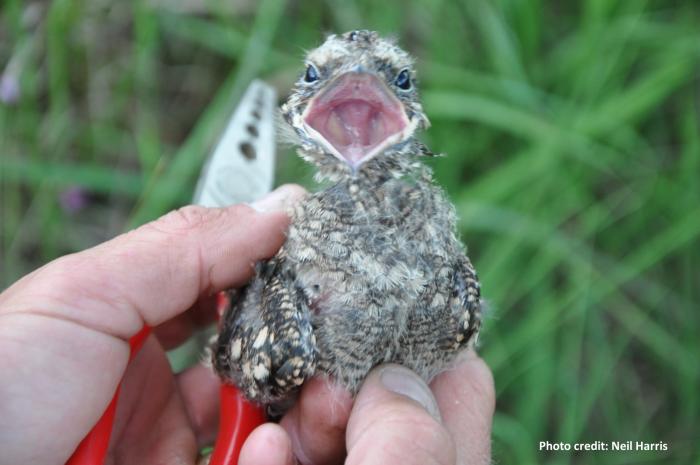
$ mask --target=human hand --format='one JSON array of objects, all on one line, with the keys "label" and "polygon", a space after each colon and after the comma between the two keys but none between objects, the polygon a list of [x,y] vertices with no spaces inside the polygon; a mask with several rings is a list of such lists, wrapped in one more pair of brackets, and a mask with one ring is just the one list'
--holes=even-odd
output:
[{"label": "human hand", "polygon": [[492,375],[485,363],[471,351],[463,353],[455,367],[438,375],[428,386],[413,372],[397,365],[386,365],[375,368],[368,376],[353,403],[349,393],[321,378],[313,379],[305,385],[297,402],[278,424],[265,424],[253,431],[243,447],[238,465],[292,465],[296,457],[302,464],[364,464],[400,465],[423,464],[449,465],[458,464],[483,465],[490,464],[490,438],[495,399]]},{"label": "human hand", "polygon": [[[254,262],[274,255],[283,242],[288,220],[283,208],[304,193],[300,187],[285,186],[256,204],[265,214],[243,205],[220,209],[187,207],[84,252],[62,257],[24,277],[0,295],[0,464],[63,464],[104,411],[119,384],[124,377],[107,463],[165,463],[194,464],[200,445],[213,442],[218,410],[218,379],[207,369],[199,365],[177,376],[173,376],[163,350],[182,342],[197,325],[214,320],[214,308],[205,306],[206,298],[220,290],[244,284],[251,277]],[[129,339],[146,324],[161,338],[150,336],[128,369]]]},{"label": "human hand", "polygon": [[[252,273],[251,263],[274,254],[283,241],[288,219],[281,208],[302,193],[299,188],[288,188],[259,205],[269,211],[260,214],[245,206],[209,210],[189,207],[90,250],[62,258],[25,277],[0,296],[0,446],[0,463],[63,464],[101,415],[123,375],[124,380],[107,463],[194,463],[200,445],[212,443],[217,420],[218,380],[202,365],[173,377],[163,351],[187,338],[193,327],[211,320],[213,313],[204,304],[206,297],[219,290],[245,283]],[[383,388],[380,380],[392,375],[370,374],[353,407],[348,393],[321,379],[312,380],[302,391],[299,402],[278,425],[268,424],[257,429],[243,447],[240,464],[291,463],[293,454],[305,463],[341,463],[347,450],[349,463],[382,463],[424,463],[427,457],[434,457],[438,463],[487,463],[489,455],[490,422],[493,411],[493,389],[489,371],[479,359],[471,358],[439,376],[430,384],[435,398],[413,374],[397,386],[413,386],[425,395],[419,403]],[[125,373],[129,352],[127,341],[145,325],[153,326],[161,341],[151,336]]]}]

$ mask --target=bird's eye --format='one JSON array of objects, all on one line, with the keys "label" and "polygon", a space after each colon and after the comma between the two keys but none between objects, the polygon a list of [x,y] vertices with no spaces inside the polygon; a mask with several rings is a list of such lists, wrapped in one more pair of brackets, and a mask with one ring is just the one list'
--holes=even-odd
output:
[{"label": "bird's eye", "polygon": [[409,90],[411,87],[411,82],[410,75],[408,69],[402,69],[397,76],[394,83],[398,87],[403,90]]},{"label": "bird's eye", "polygon": [[317,81],[319,78],[318,72],[314,65],[308,64],[304,78],[304,82],[311,83]]}]

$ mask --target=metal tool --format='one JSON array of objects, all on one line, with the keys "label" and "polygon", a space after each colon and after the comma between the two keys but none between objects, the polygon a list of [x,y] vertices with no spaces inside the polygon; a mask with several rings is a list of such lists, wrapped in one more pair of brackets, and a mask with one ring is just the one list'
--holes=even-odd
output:
[{"label": "metal tool", "polygon": [[[252,82],[233,115],[220,141],[202,170],[194,198],[194,204],[212,207],[219,207],[242,202],[252,202],[270,191],[273,185],[275,157],[274,114],[276,107],[276,94],[274,89],[261,81],[257,80]],[[234,386],[222,384],[220,391],[220,416],[218,436],[208,465],[236,465],[242,444],[253,429],[264,422],[265,417],[263,409],[246,401]],[[226,293],[220,293],[217,304],[219,316],[229,304]]]},{"label": "metal tool", "polygon": [[276,92],[272,87],[256,79],[251,83],[231,118],[220,140],[203,168],[195,193],[193,203],[209,207],[220,207],[242,202],[252,202],[270,191],[273,185],[275,157],[274,116],[276,105]]}]

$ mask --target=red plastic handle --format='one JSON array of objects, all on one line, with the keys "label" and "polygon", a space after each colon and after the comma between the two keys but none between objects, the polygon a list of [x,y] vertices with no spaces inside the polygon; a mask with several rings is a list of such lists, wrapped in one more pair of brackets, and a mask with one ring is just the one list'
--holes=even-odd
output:
[{"label": "red plastic handle", "polygon": [[[209,465],[237,465],[242,445],[253,430],[265,422],[265,414],[263,409],[246,401],[235,386],[222,384],[220,390],[220,410],[219,429],[213,452],[210,459]],[[231,303],[230,296],[227,292],[220,292],[217,296],[217,316],[220,321],[224,313]]]},{"label": "red plastic handle", "polygon": [[[118,386],[114,395],[106,410],[93,428],[81,442],[76,450],[68,461],[66,465],[103,465],[106,454],[113,426],[116,407],[120,389]],[[142,346],[145,340],[150,333],[150,328],[145,326],[141,331],[131,338],[129,342],[131,351],[129,361],[131,362]]]},{"label": "red plastic handle", "polygon": [[244,399],[236,387],[230,385],[222,384],[220,392],[221,405],[218,436],[208,465],[237,465],[242,446],[246,439],[255,428],[265,422],[265,415],[263,409],[250,403]]},{"label": "red plastic handle", "polygon": [[[247,402],[235,386],[222,384],[220,392],[220,415],[218,435],[209,465],[237,465],[242,445],[251,432],[265,421],[264,409]],[[113,425],[119,391],[118,387],[112,400],[103,414],[91,431],[87,434],[69,460],[65,465],[103,465],[106,456]],[[129,362],[134,358],[150,333],[150,328],[145,327],[129,341],[131,350]],[[228,296],[224,293],[219,293],[217,304],[217,312],[221,315],[225,307],[229,302]]]}]

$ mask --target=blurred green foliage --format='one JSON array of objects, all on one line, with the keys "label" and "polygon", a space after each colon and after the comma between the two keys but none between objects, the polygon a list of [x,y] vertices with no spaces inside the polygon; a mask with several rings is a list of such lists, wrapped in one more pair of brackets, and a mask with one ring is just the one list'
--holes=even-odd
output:
[{"label": "blurred green foliage", "polygon": [[[700,463],[700,184],[700,4],[695,1],[591,0],[576,2],[534,0],[382,2],[329,0],[325,2],[159,0],[124,2],[57,0],[51,3],[4,0],[0,15],[0,197],[0,286],[7,286],[21,275],[56,256],[84,248],[187,202],[202,162],[240,94],[253,76],[264,77],[284,94],[301,68],[302,51],[319,44],[324,32],[367,28],[393,35],[418,58],[425,108],[434,125],[424,137],[433,150],[449,155],[433,162],[436,176],[456,203],[463,233],[492,309],[483,333],[481,351],[495,373],[499,404],[494,427],[494,452],[496,463],[547,464]],[[625,440],[666,441],[668,452],[546,453],[537,450],[539,440],[578,442]],[[309,170],[291,153],[280,158],[278,179],[311,185]]]}]

